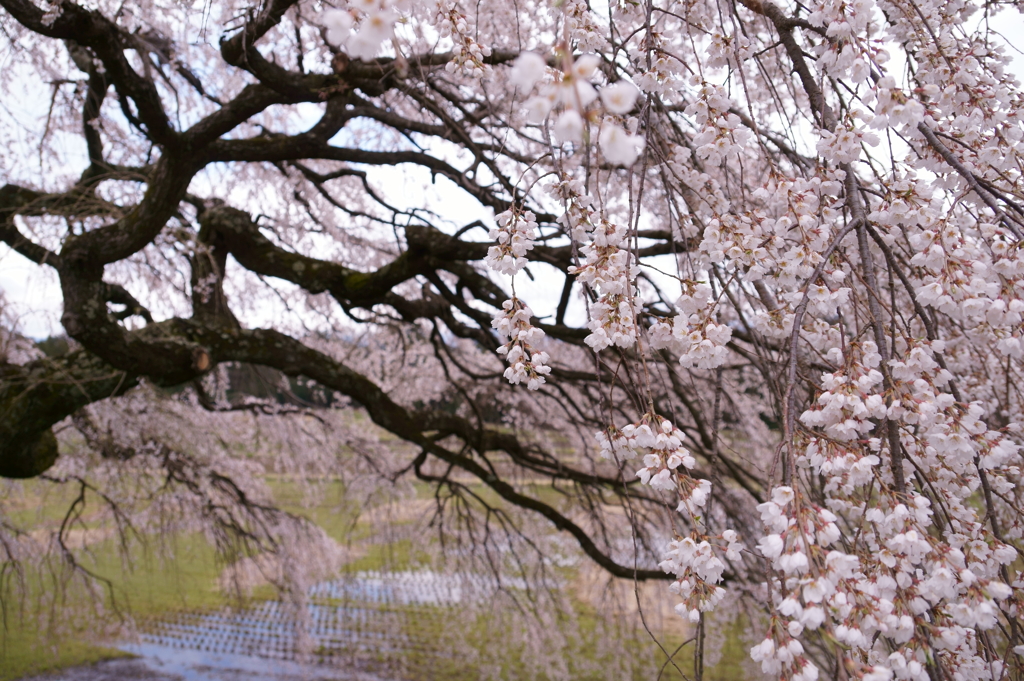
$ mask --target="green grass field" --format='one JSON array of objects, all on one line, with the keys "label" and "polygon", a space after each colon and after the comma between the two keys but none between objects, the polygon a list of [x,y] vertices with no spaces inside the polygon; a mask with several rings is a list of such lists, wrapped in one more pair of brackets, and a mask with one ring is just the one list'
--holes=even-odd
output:
[{"label": "green grass field", "polygon": [[82,561],[84,567],[110,581],[111,586],[104,598],[96,599],[87,592],[80,579],[58,586],[69,574],[38,571],[25,574],[19,584],[9,584],[4,594],[7,614],[0,653],[0,680],[6,681],[29,674],[123,655],[120,651],[97,645],[97,641],[114,634],[127,617],[142,619],[178,610],[199,610],[220,607],[229,600],[215,588],[219,569],[213,549],[199,536],[177,538],[165,548],[166,556],[142,546],[131,547],[127,562],[112,538],[90,546]]}]

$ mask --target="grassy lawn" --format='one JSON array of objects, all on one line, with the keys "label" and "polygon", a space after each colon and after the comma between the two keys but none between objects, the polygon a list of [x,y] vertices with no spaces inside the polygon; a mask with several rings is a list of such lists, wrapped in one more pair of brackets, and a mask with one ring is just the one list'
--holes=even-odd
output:
[{"label": "grassy lawn", "polygon": [[7,614],[0,652],[0,680],[5,681],[29,674],[121,656],[121,652],[94,643],[114,633],[127,617],[139,620],[178,610],[201,610],[221,607],[229,600],[215,588],[219,568],[213,550],[201,536],[177,538],[158,555],[156,551],[139,545],[131,547],[126,562],[112,538],[90,546],[82,560],[83,567],[110,581],[112,598],[97,600],[88,594],[82,580],[74,578],[59,587],[67,573],[54,574],[41,571],[25,574],[22,582],[6,590]]},{"label": "grassy lawn", "polygon": [[[90,581],[72,573],[56,555],[39,566],[13,575],[5,565],[0,573],[0,593],[3,609],[3,628],[0,632],[0,681],[74,665],[85,664],[125,655],[120,651],[96,644],[114,637],[130,619],[140,621],[177,611],[203,611],[238,603],[237,597],[221,593],[216,582],[223,566],[212,546],[201,535],[147,538],[145,544],[132,538],[125,549],[111,533],[97,531],[98,537],[76,552],[81,567],[101,579]],[[46,532],[56,529],[76,494],[70,488],[37,481],[22,482],[20,493],[9,499],[11,524],[33,527],[42,540]],[[82,516],[86,534],[96,526],[89,514]],[[87,495],[86,509],[97,507]],[[263,597],[273,595],[264,589]]]}]

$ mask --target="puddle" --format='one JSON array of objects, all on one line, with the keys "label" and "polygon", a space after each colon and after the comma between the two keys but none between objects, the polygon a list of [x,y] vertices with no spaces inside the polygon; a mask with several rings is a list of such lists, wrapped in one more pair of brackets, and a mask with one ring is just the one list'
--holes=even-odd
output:
[{"label": "puddle", "polygon": [[281,661],[273,661],[245,656],[213,654],[186,650],[172,650],[159,646],[141,644],[121,647],[140,656],[135,658],[110,660],[88,665],[67,668],[58,672],[25,678],[20,681],[397,681],[396,677],[369,673],[344,665],[312,665]]}]

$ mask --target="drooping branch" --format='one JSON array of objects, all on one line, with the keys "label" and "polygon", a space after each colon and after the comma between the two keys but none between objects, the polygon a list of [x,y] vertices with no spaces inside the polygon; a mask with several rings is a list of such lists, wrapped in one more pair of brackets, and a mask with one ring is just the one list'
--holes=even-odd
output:
[{"label": "drooping branch", "polygon": [[[328,356],[273,330],[248,330],[208,327],[193,320],[174,320],[152,325],[127,342],[137,351],[144,346],[153,362],[140,368],[145,375],[159,382],[177,379],[185,370],[198,377],[218,362],[233,361],[272,367],[291,377],[304,376],[358,401],[377,425],[476,476],[510,503],[542,514],[559,529],[570,533],[593,559],[615,575],[643,579],[665,579],[665,574],[656,570],[637,570],[618,564],[594,543],[585,531],[553,507],[521,493],[478,463],[439,444],[444,437],[454,435],[480,453],[500,451],[553,477],[616,488],[620,483],[615,478],[602,479],[561,464],[547,463],[530,455],[515,435],[488,428],[481,428],[456,415],[435,411],[411,411],[395,402],[370,380]],[[64,358],[40,361],[20,367],[5,364],[0,382],[0,405],[5,405],[0,423],[0,435],[18,446],[5,448],[0,464],[0,473],[8,477],[31,477],[51,466],[56,457],[56,444],[49,427],[88,403],[121,393],[138,383],[138,377],[105,364],[86,351],[77,351]],[[172,369],[164,376],[159,372],[167,363],[161,356],[171,338],[177,338],[181,344],[200,348],[206,364]],[[137,359],[126,364],[138,366]]]}]

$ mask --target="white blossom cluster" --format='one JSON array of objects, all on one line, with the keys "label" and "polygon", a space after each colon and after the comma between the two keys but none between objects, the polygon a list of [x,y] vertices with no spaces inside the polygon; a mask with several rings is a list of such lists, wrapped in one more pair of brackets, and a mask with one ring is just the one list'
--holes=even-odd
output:
[{"label": "white blossom cluster", "polygon": [[570,235],[575,242],[580,243],[587,241],[594,224],[599,218],[595,210],[595,198],[587,192],[586,188],[581,180],[567,173],[562,179],[549,187],[549,194],[563,206],[565,212],[559,218],[559,223]]},{"label": "white blossom cluster", "polygon": [[[504,372],[505,378],[513,385],[525,382],[530,390],[537,390],[551,370],[547,364],[549,357],[547,353],[536,349],[536,345],[544,336],[544,332],[530,323],[534,312],[514,296],[503,303],[503,309],[494,318],[492,325],[506,342],[496,350],[503,355],[510,366]],[[533,249],[536,236],[536,217],[531,211],[520,211],[513,206],[496,216],[496,226],[489,231],[489,237],[499,242],[489,247],[485,262],[492,270],[514,277],[527,263],[526,254]]]},{"label": "white blossom cluster", "polygon": [[638,270],[635,257],[624,247],[629,229],[621,224],[600,218],[593,210],[594,197],[586,193],[582,182],[568,176],[548,189],[551,195],[562,202],[565,212],[558,220],[578,244],[581,255],[580,264],[570,266],[567,271],[599,296],[589,307],[590,319],[587,325],[591,332],[584,340],[596,352],[612,346],[625,348],[634,346],[638,333],[635,308],[639,303],[638,292],[634,283]]},{"label": "white blossom cluster", "polygon": [[[950,215],[941,190],[967,192],[967,181],[928,145],[917,127],[925,123],[950,143],[970,171],[990,166],[987,183],[1006,171],[1023,132],[996,65],[986,72],[981,59],[995,54],[953,33],[969,13],[963,4],[925,3],[908,15],[901,4],[865,2],[812,4],[809,20],[828,34],[812,49],[820,58],[817,66],[832,77],[868,84],[864,97],[819,131],[815,149],[827,164],[809,177],[771,175],[755,192],[761,205],[741,212],[722,199],[716,179],[687,167],[691,153],[679,152],[669,167],[690,185],[706,192],[694,209],[702,215],[701,264],[741,278],[756,303],[749,317],[756,332],[785,341],[795,338],[836,369],[821,372],[813,404],[800,415],[795,449],[797,470],[824,478],[824,507],[808,507],[797,484],[777,488],[772,501],[760,507],[768,531],[758,546],[775,569],[773,606],[784,624],[750,652],[766,673],[793,679],[816,679],[820,673],[800,642],[806,631],[826,630],[830,640],[859,653],[848,658],[851,677],[876,680],[926,678],[936,655],[962,678],[999,678],[1002,663],[982,660],[983,635],[1017,613],[1011,584],[1001,572],[1018,554],[976,510],[983,494],[1015,496],[1020,460],[1019,427],[992,413],[986,403],[955,398],[957,372],[966,368],[972,342],[996,351],[992,359],[1023,357],[1024,283],[1013,220],[993,218],[977,193],[969,195],[983,216]],[[882,248],[908,249],[910,301],[955,321],[962,336],[954,345],[922,338],[935,318],[920,322],[916,336],[893,336],[882,349],[872,340],[854,338],[841,326],[867,307],[861,268],[866,247],[855,245],[825,260],[844,223],[850,165],[881,144],[885,129],[896,129],[932,154],[895,168],[864,213],[882,245],[866,244],[877,270],[888,266]],[[694,77],[688,113],[695,117],[694,156],[711,165],[731,163],[746,152],[732,131],[743,127],[729,94]],[[686,285],[677,316],[650,325],[651,346],[681,352],[715,345],[697,332],[708,317],[710,290]],[[889,56],[879,38],[885,32],[922,50],[919,92],[902,88],[883,70]],[[752,50],[750,38],[715,33],[708,63],[737,65]],[[703,369],[722,365],[727,349],[719,355],[684,359],[684,366]],[[920,482],[928,492],[891,493],[896,484],[895,465],[904,480]],[[688,559],[703,554],[699,540],[671,546]],[[859,528],[854,547],[838,545],[845,522]],[[621,456],[630,449],[622,437],[610,437],[607,450]],[[646,91],[675,76],[670,73],[637,81]],[[1020,538],[1020,522],[1010,521],[1003,538]],[[927,185],[918,171],[940,174],[937,187]],[[938,43],[923,22],[942,32]],[[722,347],[730,340],[731,328],[724,325]],[[901,17],[886,26],[882,14]]]},{"label": "white blossom cluster", "polygon": [[495,216],[497,226],[489,231],[489,237],[499,243],[489,247],[485,262],[493,270],[511,276],[519,272],[527,263],[526,254],[533,249],[537,234],[536,225],[536,216],[530,211],[520,212],[513,207]]},{"label": "white blossom cluster", "polygon": [[444,67],[448,73],[460,72],[474,78],[482,78],[490,73],[491,67],[484,60],[491,55],[491,48],[476,41],[468,24],[466,15],[459,10],[458,3],[450,0],[437,0],[437,24],[442,37],[453,39],[455,46],[453,58]]},{"label": "white blossom cluster", "polygon": [[[711,491],[711,481],[692,477],[687,471],[696,467],[696,460],[683,444],[684,434],[668,420],[650,412],[637,422],[619,429],[612,427],[595,435],[603,458],[623,462],[639,458],[644,465],[635,473],[640,482],[655,489],[674,492],[679,496],[677,511],[692,518],[699,518],[708,502]],[[738,560],[743,547],[735,530],[726,530],[718,539],[696,533],[670,542],[659,566],[666,572],[677,576],[670,589],[684,600],[675,607],[678,613],[697,623],[701,613],[710,611],[725,597],[726,591],[718,586],[727,564],[716,555],[712,541],[724,540],[725,546],[716,546],[729,560]]]},{"label": "white blossom cluster", "polygon": [[525,52],[518,57],[511,71],[509,83],[522,94],[530,93],[542,82],[539,92],[524,102],[528,123],[542,125],[554,109],[560,108],[561,112],[552,124],[552,131],[556,140],[561,143],[582,144],[588,135],[588,120],[598,113],[590,107],[599,99],[603,109],[609,115],[600,121],[599,143],[604,157],[610,164],[628,166],[634,163],[643,147],[643,138],[635,133],[635,127],[629,133],[613,118],[627,114],[633,109],[639,93],[637,87],[625,79],[597,88],[591,83],[599,74],[600,58],[592,54],[583,55],[571,61],[563,72],[550,71],[544,58],[537,53]]},{"label": "white blossom cluster", "polygon": [[[835,513],[808,504],[792,487],[782,486],[773,490],[772,500],[758,506],[768,534],[758,542],[758,550],[780,572],[773,589],[775,610],[783,626],[771,630],[768,637],[750,652],[767,673],[802,673],[804,678],[816,678],[817,670],[808,671],[812,663],[795,652],[792,642],[806,630],[826,629],[831,637],[855,650],[871,651],[867,658],[876,662],[863,667],[864,678],[928,679],[926,667],[931,645],[967,660],[976,641],[976,631],[994,628],[1001,603],[1011,595],[1010,587],[998,579],[997,572],[978,561],[977,550],[989,555],[997,567],[1016,560],[1016,551],[1003,544],[992,547],[946,545],[927,529],[934,514],[927,499],[916,494],[907,504],[895,503],[886,510],[872,508],[863,515],[860,540],[866,542],[870,551],[854,555],[837,543],[841,536]],[[875,643],[880,636],[889,642],[889,654],[876,653]]]},{"label": "white blossom cluster", "polygon": [[[701,613],[712,611],[726,595],[725,589],[714,585],[720,582],[726,564],[716,556],[710,542],[706,539],[686,537],[671,542],[659,566],[667,573],[674,574],[677,578],[669,587],[670,592],[679,595],[684,601],[675,606],[676,611],[693,623],[699,622]],[[729,543],[727,552],[737,553],[736,543]],[[727,530],[731,539],[735,533]]]},{"label": "white blossom cluster", "polygon": [[545,381],[545,377],[550,374],[549,354],[536,348],[545,336],[544,331],[532,325],[533,311],[514,296],[503,303],[503,310],[497,314],[492,322],[492,326],[506,342],[496,350],[509,364],[503,375],[513,385],[525,382],[530,390],[537,390]]},{"label": "white blossom cluster", "polygon": [[862,119],[866,116],[864,112],[859,110],[850,113],[839,128],[834,131],[822,130],[816,149],[821,156],[830,158],[840,163],[854,163],[859,157],[862,150],[862,145],[877,146],[880,142],[878,135],[857,123],[857,119]]},{"label": "white blossom cluster", "polygon": [[841,441],[854,440],[876,429],[876,420],[887,418],[889,411],[883,397],[874,390],[883,383],[883,375],[878,369],[881,358],[873,341],[865,341],[861,346],[862,354],[851,375],[844,375],[840,372],[823,375],[821,384],[824,390],[818,397],[816,407],[803,413],[800,418],[808,426],[823,429],[827,435]]},{"label": "white blossom cluster", "polygon": [[701,129],[695,136],[693,142],[696,147],[696,156],[711,165],[720,165],[723,161],[736,158],[752,138],[750,131],[743,127],[738,116],[729,110],[734,106],[725,89],[721,86],[703,81],[700,77],[695,75],[691,80],[691,84],[698,88],[696,100],[686,108],[686,113],[694,117]]},{"label": "white blossom cluster", "polygon": [[566,0],[554,6],[560,19],[566,21],[566,28],[572,36],[579,50],[583,52],[587,52],[607,49],[608,40],[591,7],[587,0]]},{"label": "white blossom cluster", "polygon": [[588,325],[591,332],[584,341],[596,351],[612,346],[626,348],[636,344],[637,332],[635,307],[638,303],[638,291],[633,283],[637,273],[635,257],[623,247],[628,231],[624,226],[607,221],[599,221],[590,234],[591,240],[579,248],[583,256],[580,266],[570,266],[569,271],[575,278],[601,294],[590,307],[591,318]]},{"label": "white blossom cluster", "polygon": [[679,356],[679,363],[686,368],[710,369],[720,367],[728,357],[726,347],[732,335],[731,327],[714,321],[715,301],[712,289],[708,284],[686,281],[681,283],[684,292],[676,302],[679,314],[670,321],[660,320],[652,324],[650,330],[651,345],[655,348],[669,348]]},{"label": "white blossom cluster", "polygon": [[[1017,551],[991,534],[969,502],[981,483],[982,470],[990,470],[988,485],[1008,493],[1005,466],[1018,458],[1019,446],[1001,433],[986,428],[980,404],[960,405],[945,391],[953,377],[935,361],[945,348],[943,342],[918,342],[899,347],[901,359],[893,359],[883,368],[877,346],[868,340],[847,355],[847,369],[822,376],[822,391],[815,406],[800,418],[829,437],[809,440],[802,462],[824,478],[834,511],[862,517],[860,535],[868,550],[857,554],[817,551],[799,542],[816,535],[821,547],[829,545],[807,528],[795,545],[785,526],[794,524],[779,504],[762,506],[762,515],[772,534],[761,542],[762,553],[782,568],[819,559],[832,579],[825,585],[823,606],[811,605],[794,600],[784,613],[794,618],[789,625],[798,634],[808,607],[825,607],[826,621],[834,623],[834,636],[846,645],[875,652],[874,641],[880,634],[895,650],[868,671],[879,678],[926,679],[931,645],[938,645],[958,667],[969,668],[982,663],[977,657],[979,632],[994,628],[1012,590],[999,573],[1017,558]],[[889,419],[908,424],[911,430],[901,430],[901,448],[935,484],[942,514],[950,525],[937,534],[933,503],[917,493],[906,499],[890,496],[876,505],[864,502],[863,491],[893,475],[881,464],[893,454],[876,432],[879,423]],[[883,382],[882,369],[887,369],[892,385],[885,395],[877,393]],[[910,476],[914,471],[906,461],[903,474]]]},{"label": "white blossom cluster", "polygon": [[994,224],[979,226],[996,238],[989,256],[979,244],[967,239],[952,225],[928,225],[910,236],[910,242],[918,252],[910,261],[927,273],[916,291],[918,302],[960,321],[975,335],[996,339],[996,349],[1004,355],[1018,359],[1024,355],[1024,344],[1021,340],[1024,304],[1020,296],[1024,289],[1024,265],[1018,249],[1009,248],[1010,241],[1000,236]]}]

